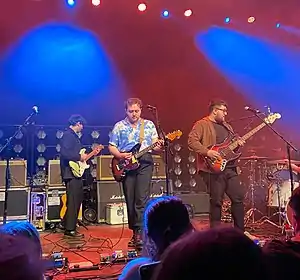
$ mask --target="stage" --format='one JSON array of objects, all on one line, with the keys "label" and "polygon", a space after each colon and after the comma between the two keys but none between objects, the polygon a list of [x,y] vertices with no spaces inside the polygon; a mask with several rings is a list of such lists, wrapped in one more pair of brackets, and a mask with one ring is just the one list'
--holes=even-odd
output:
[{"label": "stage", "polygon": [[[48,255],[54,252],[62,252],[62,257],[68,259],[70,271],[63,269],[52,272],[48,275],[54,275],[54,279],[116,279],[121,272],[127,261],[121,259],[112,261],[112,263],[103,263],[103,257],[107,259],[115,253],[127,255],[127,243],[131,237],[131,233],[126,225],[121,225],[113,226],[104,224],[87,226],[87,230],[81,226],[79,231],[85,234],[85,239],[76,242],[63,238],[63,233],[45,232],[41,233],[41,237],[43,249],[43,254]],[[253,229],[248,229],[252,235],[256,236],[261,240],[267,240],[273,238],[283,238],[284,236],[280,234],[280,230],[268,224],[264,224]],[[197,230],[203,230],[208,228],[208,218],[206,214],[193,219],[193,224]],[[231,226],[231,223],[224,223],[225,226]],[[82,271],[72,272],[74,268]],[[86,269],[85,272],[81,270]]]}]

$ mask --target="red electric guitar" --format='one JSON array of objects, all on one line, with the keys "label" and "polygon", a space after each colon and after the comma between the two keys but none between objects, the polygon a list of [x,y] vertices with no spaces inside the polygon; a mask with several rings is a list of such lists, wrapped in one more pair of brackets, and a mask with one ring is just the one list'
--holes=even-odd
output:
[{"label": "red electric guitar", "polygon": [[[126,175],[126,172],[137,169],[139,167],[139,163],[138,159],[143,155],[151,150],[158,145],[158,142],[156,142],[141,151],[139,151],[140,147],[140,143],[136,144],[130,151],[127,151],[132,153],[132,157],[128,160],[124,159],[118,159],[114,157],[112,160],[112,162],[111,166],[113,175],[116,181],[119,182],[123,181]],[[182,132],[179,130],[173,132],[166,135],[165,137],[170,141],[181,138]]]},{"label": "red electric guitar", "polygon": [[[202,158],[210,170],[214,173],[218,173],[223,171],[228,163],[237,159],[241,156],[241,153],[237,151],[238,146],[239,148],[238,140],[236,136],[229,136],[223,143],[208,147],[212,150],[217,151],[221,156],[216,159],[212,159],[206,156]],[[262,123],[258,126],[250,131],[239,139],[245,141],[266,126],[266,124],[273,124],[276,119],[280,119],[281,115],[278,113],[272,113],[264,119],[266,123]]]}]

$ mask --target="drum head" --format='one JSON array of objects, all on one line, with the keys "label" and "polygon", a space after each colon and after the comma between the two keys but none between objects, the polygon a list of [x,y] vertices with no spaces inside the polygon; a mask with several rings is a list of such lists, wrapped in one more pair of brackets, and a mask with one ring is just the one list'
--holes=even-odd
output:
[{"label": "drum head", "polygon": [[[289,201],[291,196],[291,186],[290,175],[288,170],[283,170],[275,172],[274,177],[278,180],[273,182],[272,183],[269,187],[268,194],[268,206],[275,207],[283,207],[285,208]],[[297,174],[293,173],[294,186],[294,190],[295,189],[299,187],[299,180]],[[280,204],[279,206],[279,202],[280,200]]]},{"label": "drum head", "polygon": [[292,226],[293,216],[293,211],[291,207],[290,208],[289,203],[287,203],[286,210],[286,219],[288,223],[288,224]]}]

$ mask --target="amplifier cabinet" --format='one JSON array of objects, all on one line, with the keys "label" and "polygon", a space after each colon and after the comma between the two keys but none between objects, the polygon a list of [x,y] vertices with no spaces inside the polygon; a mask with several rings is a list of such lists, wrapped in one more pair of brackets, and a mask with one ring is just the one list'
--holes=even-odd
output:
[{"label": "amplifier cabinet", "polygon": [[[102,155],[97,157],[97,163],[96,176],[97,180],[109,181],[110,180],[114,181],[114,178],[112,173],[111,164],[113,156],[109,155]],[[153,171],[152,179],[162,179],[166,178],[165,171],[165,166],[164,161],[162,157],[158,155],[153,155],[154,166]]]},{"label": "amplifier cabinet", "polygon": [[[98,223],[102,223],[109,219],[109,217],[106,217],[106,206],[110,204],[119,204],[125,202],[125,200],[123,192],[122,185],[114,181],[97,181],[97,219]],[[165,190],[166,184],[165,180],[152,180],[151,184],[150,195],[151,198],[159,197],[163,195]]]},{"label": "amplifier cabinet", "polygon": [[201,192],[197,193],[185,193],[183,194],[179,193],[175,195],[180,198],[185,204],[190,206],[193,210],[194,214],[205,214],[209,213],[210,203],[210,201],[209,194],[205,192]]},{"label": "amplifier cabinet", "polygon": [[[9,161],[11,180],[10,188],[11,187],[21,188],[22,187],[27,186],[27,161],[25,160],[11,160]],[[5,187],[6,181],[5,179],[6,175],[6,161],[0,161],[0,188],[1,188]]]},{"label": "amplifier cabinet", "polygon": [[[45,218],[46,222],[60,222],[61,220],[61,213],[62,207],[66,207],[66,187],[62,185],[61,186],[49,187],[46,190],[46,206],[47,204],[46,211],[46,216]],[[82,206],[81,208],[78,217],[78,219],[82,220]]]},{"label": "amplifier cabinet", "polygon": [[[30,189],[27,187],[23,187],[21,188],[12,188],[8,190],[7,212],[7,220],[13,221],[14,220],[29,220],[29,211]],[[3,221],[4,207],[5,195],[5,191],[4,189],[0,189],[0,220]]]},{"label": "amplifier cabinet", "polygon": [[61,160],[49,160],[48,167],[48,185],[51,186],[61,186],[63,185],[61,176],[60,161]]}]

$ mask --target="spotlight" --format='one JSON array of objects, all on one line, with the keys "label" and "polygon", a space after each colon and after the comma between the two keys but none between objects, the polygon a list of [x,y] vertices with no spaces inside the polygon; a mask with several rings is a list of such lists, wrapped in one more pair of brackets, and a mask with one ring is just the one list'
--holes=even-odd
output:
[{"label": "spotlight", "polygon": [[255,21],[255,17],[252,16],[248,18],[248,23],[253,23]]},{"label": "spotlight", "polygon": [[101,3],[101,1],[99,0],[92,0],[92,5],[97,6],[99,6]]},{"label": "spotlight", "polygon": [[192,15],[192,11],[193,10],[189,9],[184,12],[184,16],[188,17]]},{"label": "spotlight", "polygon": [[39,139],[45,139],[47,135],[45,131],[43,130],[39,130],[37,133],[38,140]]},{"label": "spotlight", "polygon": [[138,6],[138,10],[142,12],[146,10],[147,7],[146,4],[142,3],[141,2]]},{"label": "spotlight", "polygon": [[97,139],[101,136],[100,135],[99,131],[93,130],[95,131],[92,131],[91,135],[93,139]]},{"label": "spotlight", "polygon": [[75,4],[75,0],[67,0],[67,4],[70,6],[74,6]]},{"label": "spotlight", "polygon": [[276,26],[276,28],[279,28],[280,27],[280,23],[277,23]]},{"label": "spotlight", "polygon": [[224,23],[229,23],[230,22],[230,18],[228,17],[226,17],[224,21],[226,22]]},{"label": "spotlight", "polygon": [[164,10],[162,14],[164,18],[165,17],[168,17],[169,16],[169,12],[166,10]]}]

